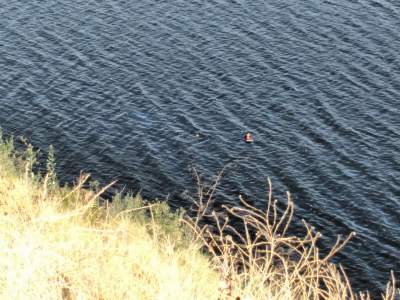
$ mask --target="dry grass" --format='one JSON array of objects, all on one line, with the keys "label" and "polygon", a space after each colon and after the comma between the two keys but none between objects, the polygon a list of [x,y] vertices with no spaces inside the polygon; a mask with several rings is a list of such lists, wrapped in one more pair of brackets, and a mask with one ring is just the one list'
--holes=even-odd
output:
[{"label": "dry grass", "polygon": [[[0,152],[0,299],[153,299],[217,299],[218,277],[210,267],[208,259],[199,253],[197,245],[186,241],[184,234],[179,232],[178,217],[169,212],[164,204],[147,205],[147,211],[151,210],[153,218],[147,217],[145,205],[139,197],[128,197],[107,207],[98,207],[98,197],[96,193],[81,189],[87,176],[82,176],[74,188],[50,188],[46,182],[46,178],[39,180],[26,171],[24,165],[20,164],[20,171],[10,160],[11,152],[2,144]],[[118,207],[123,201],[125,206],[123,211]]]},{"label": "dry grass", "polygon": [[[317,244],[321,234],[303,220],[306,234],[302,237],[286,235],[292,219],[294,208],[290,193],[287,194],[286,209],[280,212],[277,206],[277,200],[272,199],[272,183],[268,180],[269,188],[266,209],[262,211],[251,205],[240,195],[241,205],[232,207],[223,206],[218,212],[212,209],[215,191],[222,174],[222,171],[211,185],[204,185],[199,175],[195,172],[198,188],[197,198],[194,202],[196,214],[196,218],[188,218],[183,221],[194,231],[197,237],[212,255],[212,265],[220,276],[220,291],[221,299],[340,299],[357,299],[364,300],[371,299],[368,293],[355,294],[343,269],[330,262],[331,258],[342,249],[355,233],[351,234],[343,239],[339,237],[326,256],[321,257]],[[381,298],[387,300],[396,300],[396,282],[392,271],[392,278]],[[397,296],[400,296],[400,290],[397,288]]]},{"label": "dry grass", "polygon": [[[49,175],[42,178],[31,171],[35,161],[31,147],[23,154],[15,152],[11,141],[3,142],[0,135],[0,299],[185,299],[353,299],[357,298],[368,299],[368,295],[354,295],[343,270],[330,263],[330,258],[345,245],[348,238],[338,242],[326,257],[321,257],[316,246],[318,236],[306,222],[306,235],[301,238],[286,235],[293,212],[293,204],[289,194],[286,211],[279,213],[270,189],[266,212],[256,209],[241,198],[242,206],[226,207],[217,213],[210,208],[218,180],[207,190],[199,179],[199,189],[195,218],[171,213],[164,203],[146,203],[139,197],[117,195],[111,204],[99,206],[99,197],[105,188],[91,191],[82,188],[89,177],[82,174],[73,188],[59,187]],[[395,299],[395,281],[393,277],[383,299]],[[230,223],[233,217],[236,221],[235,226]],[[194,233],[188,235],[188,228]]]}]

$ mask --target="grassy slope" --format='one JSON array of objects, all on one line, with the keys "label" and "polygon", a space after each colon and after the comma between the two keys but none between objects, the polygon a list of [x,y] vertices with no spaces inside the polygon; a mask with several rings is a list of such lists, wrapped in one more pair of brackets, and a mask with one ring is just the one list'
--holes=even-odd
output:
[{"label": "grassy slope", "polygon": [[[206,256],[200,253],[198,244],[185,231],[179,220],[179,216],[170,212],[165,203],[152,204],[151,209],[142,207],[148,205],[139,197],[116,197],[112,204],[100,206],[97,191],[91,191],[81,188],[86,179],[83,175],[74,187],[60,187],[53,183],[53,175],[41,178],[31,172],[34,156],[31,147],[19,154],[13,149],[11,141],[3,142],[0,137],[0,299],[223,299],[234,299],[239,296],[243,299],[321,299],[344,299],[355,297],[345,279],[332,264],[321,264],[317,252],[313,254],[316,258],[309,264],[310,247],[305,247],[306,258],[294,264],[282,258],[284,269],[276,266],[276,257],[280,258],[284,255],[277,253],[268,258],[271,264],[261,267],[253,260],[249,265],[246,277],[235,266],[235,260],[231,257]],[[230,265],[229,274],[231,291],[224,293],[224,275],[226,265]],[[331,276],[332,286],[328,288],[310,275],[319,277]],[[297,238],[281,240],[279,235],[273,243],[299,243]],[[233,249],[227,238],[220,245]],[[389,288],[385,299],[395,299]],[[317,271],[314,266],[315,261],[318,265]],[[301,246],[308,241],[303,240]]]},{"label": "grassy slope", "polygon": [[[30,170],[25,169],[26,161],[14,157],[12,148],[3,143],[0,152],[0,299],[216,299],[218,290],[216,274],[212,271],[206,258],[199,254],[198,247],[186,241],[178,229],[177,218],[170,213],[163,203],[153,208],[155,224],[146,217],[142,209],[117,215],[121,211],[117,203],[108,209],[97,208],[95,194],[81,189],[50,187],[30,174]],[[143,205],[140,198],[123,199],[131,204],[131,208]]]}]

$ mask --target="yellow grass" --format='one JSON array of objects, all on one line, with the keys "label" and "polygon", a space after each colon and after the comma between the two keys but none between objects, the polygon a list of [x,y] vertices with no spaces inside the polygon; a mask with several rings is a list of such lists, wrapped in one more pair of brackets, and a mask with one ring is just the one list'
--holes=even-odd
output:
[{"label": "yellow grass", "polygon": [[[14,152],[11,141],[3,142],[0,135],[0,299],[185,299],[351,299],[357,297],[367,299],[368,295],[354,295],[343,271],[328,261],[346,242],[338,242],[327,257],[321,257],[315,243],[319,236],[306,224],[306,235],[301,238],[285,235],[293,213],[293,207],[290,197],[285,212],[279,213],[270,193],[266,212],[258,210],[242,199],[242,206],[228,207],[217,213],[209,210],[217,182],[208,189],[199,181],[199,191],[196,203],[198,216],[190,217],[171,213],[165,203],[148,204],[138,196],[134,197],[117,195],[111,204],[100,204],[100,194],[105,190],[87,190],[82,188],[88,177],[82,175],[74,187],[59,187],[49,175],[41,178],[31,172],[35,161],[31,149],[23,153]],[[393,278],[383,298],[394,299],[396,290]],[[230,226],[230,219],[234,216],[243,224],[243,230]]]},{"label": "yellow grass", "polygon": [[132,221],[129,213],[112,214],[111,209],[96,208],[96,199],[93,192],[88,192],[81,189],[56,188],[51,191],[43,184],[15,169],[3,152],[0,162],[0,299],[217,299],[218,277],[210,267],[207,258],[200,254],[196,245],[188,243],[183,247],[179,238],[171,234],[166,234],[164,229],[151,222]]}]

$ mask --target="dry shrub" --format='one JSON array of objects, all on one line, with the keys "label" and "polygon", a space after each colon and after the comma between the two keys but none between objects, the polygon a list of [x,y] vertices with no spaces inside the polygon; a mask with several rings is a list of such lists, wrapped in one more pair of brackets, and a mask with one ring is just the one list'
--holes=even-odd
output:
[{"label": "dry shrub", "polygon": [[[342,249],[355,233],[352,233],[343,239],[339,237],[327,255],[322,256],[317,246],[317,242],[321,235],[303,220],[305,235],[301,237],[286,234],[292,219],[294,207],[290,193],[287,194],[287,201],[286,208],[282,211],[277,208],[277,201],[272,198],[272,185],[268,178],[269,189],[266,210],[261,210],[248,203],[242,196],[239,197],[241,205],[230,207],[223,205],[221,210],[213,210],[215,191],[222,174],[218,175],[216,180],[209,186],[205,185],[195,170],[198,186],[198,197],[194,202],[196,213],[195,218],[187,218],[183,221],[190,227],[211,255],[213,265],[220,275],[220,299],[364,299],[371,299],[368,293],[356,294],[353,290],[343,268],[330,262],[331,258]],[[389,300],[394,300],[396,296],[395,279],[392,272],[392,278],[382,299]]]}]

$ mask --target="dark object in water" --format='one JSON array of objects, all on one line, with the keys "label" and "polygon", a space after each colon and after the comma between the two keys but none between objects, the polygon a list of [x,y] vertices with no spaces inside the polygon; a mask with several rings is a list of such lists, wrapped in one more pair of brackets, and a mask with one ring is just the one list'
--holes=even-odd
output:
[{"label": "dark object in water", "polygon": [[246,132],[244,136],[244,140],[246,143],[250,143],[254,142],[254,141],[253,137],[251,133],[247,132],[247,134]]}]

